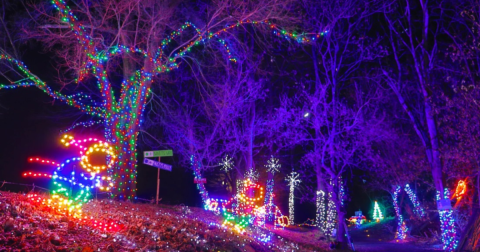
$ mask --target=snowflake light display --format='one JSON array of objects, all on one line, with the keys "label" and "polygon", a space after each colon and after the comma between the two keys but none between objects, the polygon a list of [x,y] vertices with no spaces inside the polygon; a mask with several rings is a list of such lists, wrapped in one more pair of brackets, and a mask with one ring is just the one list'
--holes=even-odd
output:
[{"label": "snowflake light display", "polygon": [[290,189],[289,200],[289,223],[290,225],[294,225],[294,192],[295,188],[301,181],[302,180],[298,179],[299,175],[297,172],[293,171],[287,176],[286,181],[287,181]]},{"label": "snowflake light display", "polygon": [[234,158],[229,158],[229,156],[227,155],[221,160],[222,161],[218,164],[222,166],[221,169],[222,170],[227,173],[231,170],[233,169],[233,164],[232,159]]},{"label": "snowflake light display", "polygon": [[253,181],[258,181],[259,175],[259,173],[252,167],[250,167],[246,173],[245,176],[246,179],[249,179]]},{"label": "snowflake light display", "polygon": [[270,159],[267,162],[266,169],[267,167],[267,172],[271,173],[272,174],[271,179],[267,180],[266,192],[265,199],[265,203],[263,204],[267,205],[266,210],[266,215],[268,220],[271,221],[273,220],[273,213],[274,207],[273,205],[269,205],[271,201],[270,198],[272,197],[274,185],[274,176],[275,172],[279,172],[281,165],[279,162],[279,160],[272,155]]}]

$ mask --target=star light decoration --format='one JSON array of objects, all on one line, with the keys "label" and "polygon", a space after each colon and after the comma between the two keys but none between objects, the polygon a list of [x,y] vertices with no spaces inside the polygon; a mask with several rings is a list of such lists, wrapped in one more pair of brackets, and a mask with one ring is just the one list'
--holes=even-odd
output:
[{"label": "star light decoration", "polygon": [[227,155],[221,160],[222,161],[218,164],[222,166],[221,169],[222,170],[227,173],[231,170],[233,169],[233,161],[232,163],[233,158],[229,158],[229,156]]},{"label": "star light decoration", "polygon": [[[264,26],[270,29],[274,36],[299,43],[311,43],[328,34],[328,30],[318,33],[301,33],[289,32],[266,20],[257,21],[248,19],[228,24],[215,30],[204,30],[197,28],[192,22],[187,22],[160,41],[160,46],[152,52],[132,46],[120,45],[104,48],[98,43],[94,42],[96,38],[89,36],[93,33],[80,21],[64,0],[52,0],[53,6],[58,10],[61,21],[68,24],[86,56],[75,82],[80,83],[89,75],[95,77],[101,101],[97,101],[90,96],[82,93],[67,95],[54,90],[32,73],[28,69],[23,63],[6,54],[0,54],[0,61],[4,61],[23,75],[19,81],[12,81],[7,84],[0,84],[0,89],[10,89],[34,86],[42,90],[53,98],[64,102],[89,115],[103,119],[105,139],[113,146],[117,155],[115,166],[111,167],[108,172],[112,175],[112,181],[115,185],[115,190],[111,192],[113,197],[121,199],[134,199],[136,192],[137,163],[136,152],[137,138],[154,77],[158,75],[167,73],[178,68],[181,60],[195,48],[211,42],[219,43],[227,58],[233,62],[237,61],[228,43],[222,36],[228,36],[232,30],[245,26]],[[110,80],[107,70],[107,62],[117,57],[134,54],[143,57],[145,64],[121,82],[121,87],[119,93],[115,94],[113,85]],[[186,30],[193,30],[193,35],[187,39],[191,42],[170,51],[166,51],[171,43],[184,34]]]},{"label": "star light decoration", "polygon": [[273,219],[273,215],[274,207],[273,203],[271,199],[273,193],[274,183],[274,176],[275,172],[279,172],[280,170],[281,164],[279,163],[279,159],[276,158],[272,155],[270,159],[267,162],[266,169],[267,167],[267,172],[271,173],[272,174],[272,178],[267,181],[265,200],[266,210],[266,218],[270,221],[274,220]]},{"label": "star light decoration", "polygon": [[286,181],[287,181],[290,188],[289,199],[289,223],[290,225],[294,225],[294,193],[295,187],[302,181],[297,177],[299,177],[299,173],[293,171],[287,176]]}]

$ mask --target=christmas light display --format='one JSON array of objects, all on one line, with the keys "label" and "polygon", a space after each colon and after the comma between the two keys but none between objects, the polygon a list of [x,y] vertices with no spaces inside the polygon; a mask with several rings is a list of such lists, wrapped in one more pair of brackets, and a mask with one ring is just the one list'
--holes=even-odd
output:
[{"label": "christmas light display", "polygon": [[[280,210],[272,203],[265,205],[263,203],[264,195],[264,188],[250,179],[245,179],[242,183],[242,190],[238,192],[236,196],[228,200],[211,198],[206,201],[207,205],[206,210],[213,211],[218,214],[222,214],[225,219],[221,227],[226,227],[241,233],[245,233],[245,228],[251,224],[258,227],[262,227],[265,225],[266,217],[266,208],[273,205],[273,210],[275,221],[275,228],[282,228],[288,225],[288,218],[282,215]],[[274,195],[272,195],[271,201],[273,201]]]},{"label": "christmas light display", "polygon": [[219,164],[220,165],[223,167],[221,168],[224,172],[228,173],[229,171],[233,169],[233,164],[232,159],[234,158],[229,158],[227,154],[221,161]]},{"label": "christmas light display", "polygon": [[361,224],[365,223],[366,221],[366,217],[362,215],[360,216],[351,216],[348,220],[351,224],[355,225],[357,228],[361,226]]},{"label": "christmas light display", "polygon": [[[398,196],[401,191],[402,188],[398,185],[395,189],[393,196],[393,200],[395,211],[397,218],[397,227],[396,238],[402,240],[406,238],[406,234],[408,230],[404,221],[400,210],[400,206],[398,204]],[[425,217],[426,214],[423,208],[421,207],[415,194],[410,187],[409,184],[406,184],[404,189],[408,196],[414,206],[414,213],[419,217]]]},{"label": "christmas light display", "polygon": [[344,204],[345,197],[345,193],[344,182],[341,176],[340,176],[338,180],[339,182],[339,195],[341,206],[345,205]]},{"label": "christmas light display", "polygon": [[[162,73],[167,73],[179,67],[179,61],[196,46],[204,45],[211,41],[220,43],[224,49],[230,61],[237,62],[228,44],[221,36],[231,34],[230,30],[247,25],[260,25],[270,28],[275,36],[302,43],[310,43],[327,34],[328,30],[318,33],[303,33],[299,34],[281,29],[274,24],[267,20],[258,21],[244,20],[219,28],[216,32],[208,30],[201,30],[195,27],[191,22],[187,22],[160,42],[160,47],[154,52],[148,52],[142,49],[123,45],[114,46],[105,50],[98,48],[85,25],[80,22],[64,0],[52,0],[52,4],[59,12],[60,19],[69,25],[76,38],[82,47],[86,57],[76,82],[82,82],[88,74],[95,77],[102,101],[98,102],[89,96],[81,93],[70,95],[65,95],[58,91],[54,91],[36,76],[31,73],[23,63],[5,54],[0,54],[0,60],[9,62],[24,75],[21,81],[12,82],[6,85],[0,83],[0,89],[14,89],[12,88],[34,86],[42,90],[50,96],[78,109],[87,114],[102,118],[104,123],[105,138],[113,147],[117,156],[114,166],[110,167],[108,171],[115,186],[112,196],[122,199],[135,199],[136,185],[136,151],[137,138],[144,111],[150,92],[153,77]],[[111,59],[126,54],[136,54],[145,58],[145,65],[123,81],[118,95],[114,95],[114,89],[106,69],[107,62]],[[170,43],[183,34],[188,29],[193,29],[195,32],[189,43],[168,53],[164,51]]]},{"label": "christmas light display", "polygon": [[[455,224],[455,220],[453,214],[453,209],[446,209],[444,210],[439,210],[440,221],[441,225],[443,247],[444,251],[454,251],[458,245],[458,238],[456,233]],[[438,190],[436,196],[437,202],[441,200],[445,200],[449,201],[450,195],[447,187],[442,194]]]},{"label": "christmas light display", "polygon": [[400,185],[399,187],[398,185],[395,190],[393,195],[393,199],[394,207],[397,218],[397,229],[396,236],[395,234],[396,239],[404,240],[406,237],[407,232],[408,230],[401,214],[400,208],[398,204],[398,194],[400,193],[401,189]]},{"label": "christmas light display", "polygon": [[323,232],[325,232],[326,217],[325,215],[326,211],[325,204],[325,191],[321,190],[320,190],[316,192],[316,226]]},{"label": "christmas light display", "polygon": [[458,200],[456,201],[460,201],[465,194],[467,189],[466,190],[466,185],[465,180],[459,180],[456,187],[455,192],[452,197],[452,199],[455,198]]},{"label": "christmas light display", "polygon": [[293,171],[287,176],[286,181],[287,181],[290,189],[289,200],[289,223],[290,225],[294,225],[294,192],[295,188],[301,181],[302,180],[298,179],[299,175],[297,172]]},{"label": "christmas light display", "polygon": [[65,130],[59,131],[62,133],[66,133],[74,129],[79,126],[85,127],[89,127],[100,124],[105,123],[101,120],[99,121],[93,121],[83,122],[77,123],[70,127]]},{"label": "christmas light display", "polygon": [[333,194],[332,192],[328,192],[328,198],[327,209],[326,218],[325,231],[325,235],[330,236],[334,235],[333,234],[333,230],[336,224],[336,216],[337,214],[336,207],[335,203],[333,199]]},{"label": "christmas light display", "polygon": [[267,167],[267,172],[271,174],[271,179],[268,179],[267,182],[265,199],[265,203],[263,204],[267,205],[266,210],[267,220],[272,221],[274,216],[273,212],[274,208],[274,206],[270,204],[271,202],[270,198],[273,193],[274,183],[274,176],[275,172],[279,172],[280,170],[281,165],[279,162],[279,160],[272,155],[270,159],[267,162],[266,169]]},{"label": "christmas light display", "polygon": [[405,189],[406,192],[414,206],[414,211],[419,217],[423,217],[425,216],[425,212],[418,201],[418,200],[415,194],[410,187],[409,184],[406,184]]},{"label": "christmas light display", "polygon": [[[114,164],[115,156],[113,149],[109,144],[96,138],[75,139],[72,135],[64,135],[60,142],[67,147],[74,147],[78,148],[80,157],[75,157],[68,159],[61,163],[40,158],[30,158],[29,162],[37,162],[42,164],[55,166],[57,168],[53,171],[53,175],[44,173],[42,174],[29,172],[24,174],[24,176],[43,177],[52,179],[54,188],[51,193],[51,198],[41,200],[41,204],[49,207],[60,213],[67,214],[72,214],[75,216],[81,216],[81,206],[90,199],[91,194],[90,190],[96,186],[101,190],[109,191],[113,186],[110,177],[106,175],[106,169]],[[95,153],[99,153],[105,156],[106,164],[91,164],[91,156]],[[74,163],[78,163],[88,174],[87,176],[80,170],[76,172]],[[63,175],[65,168],[70,164],[72,169],[67,176]],[[41,199],[34,197],[39,204]],[[80,178],[76,177],[80,173]]]},{"label": "christmas light display", "polygon": [[250,167],[246,173],[245,176],[246,179],[249,179],[253,181],[258,181],[259,175],[259,173],[252,167]]},{"label": "christmas light display", "polygon": [[378,222],[384,218],[377,201],[376,200],[374,204],[374,208],[373,219],[374,219]]},{"label": "christmas light display", "polygon": [[[198,180],[202,179],[201,170],[201,165],[200,161],[196,159],[194,155],[192,155],[190,159],[190,160],[194,174],[194,179]],[[202,199],[202,201],[205,209],[208,210],[210,202],[209,196],[204,184],[202,183],[198,183],[197,186],[197,190],[198,188]]]}]

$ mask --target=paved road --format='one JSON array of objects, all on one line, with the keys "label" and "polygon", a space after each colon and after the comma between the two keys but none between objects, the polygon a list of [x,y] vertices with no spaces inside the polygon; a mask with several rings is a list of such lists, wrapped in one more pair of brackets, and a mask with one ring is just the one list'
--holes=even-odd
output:
[{"label": "paved road", "polygon": [[358,241],[360,242],[354,242],[354,246],[356,251],[363,252],[368,252],[373,251],[378,252],[382,251],[395,252],[436,252],[443,251],[440,249],[427,248],[423,248],[410,244],[402,244],[398,243],[384,242],[380,241],[376,242]]}]

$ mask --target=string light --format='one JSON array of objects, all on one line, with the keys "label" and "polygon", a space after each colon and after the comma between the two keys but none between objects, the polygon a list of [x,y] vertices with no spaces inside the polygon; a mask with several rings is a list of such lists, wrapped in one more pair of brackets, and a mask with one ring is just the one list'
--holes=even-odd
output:
[{"label": "string light", "polygon": [[378,222],[384,218],[377,201],[376,200],[374,204],[374,208],[373,219],[374,219]]},{"label": "string light", "polygon": [[465,194],[467,189],[466,190],[466,185],[465,180],[459,180],[456,187],[455,192],[452,197],[452,199],[455,198],[457,199],[457,201],[461,200],[462,198]]},{"label": "string light", "polygon": [[253,167],[250,167],[246,173],[245,176],[245,178],[249,179],[253,181],[258,181],[259,175],[259,174],[256,170],[255,171]]},{"label": "string light", "polygon": [[221,160],[222,161],[218,164],[222,166],[222,170],[227,173],[231,170],[233,169],[233,164],[232,159],[234,158],[229,158],[229,156],[227,155]]},{"label": "string light", "polygon": [[397,186],[395,190],[393,195],[393,199],[394,207],[397,218],[397,226],[396,239],[404,240],[406,237],[407,232],[408,230],[402,216],[398,202],[398,196],[401,190],[401,186]]},{"label": "string light", "polygon": [[[0,89],[10,89],[21,87],[35,86],[54,98],[62,101],[90,115],[102,118],[104,123],[105,138],[113,147],[117,156],[114,166],[109,167],[108,171],[116,188],[111,195],[121,199],[135,199],[137,168],[136,151],[137,138],[143,115],[150,91],[150,87],[153,77],[162,73],[167,73],[179,67],[179,61],[195,47],[214,41],[221,44],[230,61],[237,62],[226,40],[219,36],[230,34],[230,30],[246,25],[263,26],[269,27],[274,35],[290,41],[295,41],[299,43],[310,43],[327,34],[328,30],[318,33],[303,33],[299,34],[281,29],[268,20],[257,21],[249,20],[243,20],[226,26],[215,32],[196,28],[191,22],[187,22],[160,42],[160,47],[154,52],[148,52],[142,49],[123,45],[114,46],[106,50],[99,50],[86,28],[77,18],[64,0],[52,0],[52,4],[59,12],[60,19],[69,25],[74,35],[80,44],[87,57],[81,64],[81,68],[76,82],[82,82],[88,74],[95,77],[102,101],[97,103],[90,96],[80,93],[72,95],[65,95],[53,90],[37,77],[31,73],[23,63],[7,55],[0,55],[0,60],[6,60],[26,76],[27,81],[13,82],[7,85],[0,83]],[[106,67],[106,61],[123,54],[138,54],[153,64],[150,71],[144,67],[134,72],[132,76],[123,80],[121,85],[120,94],[115,96]],[[190,43],[169,53],[163,52],[171,42],[192,27],[196,32]]]},{"label": "string light", "polygon": [[[332,192],[328,192],[327,215],[326,213],[326,215],[325,234],[328,236],[332,236],[333,234],[333,230],[335,226],[336,216],[337,212],[336,211],[336,207],[335,203],[333,199],[333,194]],[[330,182],[331,184],[333,183],[331,182]]]},{"label": "string light", "polygon": [[421,207],[415,194],[410,187],[409,184],[406,184],[405,189],[406,192],[414,206],[414,211],[419,217],[423,217],[425,216],[425,212],[423,208]]},{"label": "string light", "polygon": [[322,232],[325,232],[326,230],[325,223],[326,225],[326,219],[325,212],[326,214],[325,201],[325,191],[321,190],[320,190],[316,192],[316,226],[319,227]]},{"label": "string light", "polygon": [[74,129],[79,126],[86,127],[90,127],[99,124],[104,123],[104,121],[102,120],[98,121],[93,121],[83,122],[77,123],[70,127],[65,130],[59,131],[62,133],[66,133]]},{"label": "string light", "polygon": [[279,172],[280,170],[281,164],[279,163],[279,159],[276,158],[272,155],[270,159],[267,162],[266,169],[267,167],[267,172],[271,173],[272,174],[272,178],[268,180],[267,181],[266,191],[265,202],[264,204],[267,205],[266,211],[267,219],[272,222],[274,214],[273,211],[274,209],[270,199],[272,197],[274,185],[274,176],[275,172]]},{"label": "string light", "polygon": [[294,225],[294,190],[295,188],[301,181],[302,180],[298,179],[299,175],[297,172],[293,171],[287,176],[286,180],[288,183],[290,189],[289,200],[289,223],[290,225]]},{"label": "string light", "polygon": [[[443,247],[444,251],[454,251],[458,245],[459,241],[456,232],[455,225],[455,221],[452,208],[447,210],[439,210],[440,221],[441,225]],[[449,200],[450,196],[449,193],[448,188],[445,188],[442,197],[440,192],[438,190],[436,195],[437,201],[444,200]]]}]

